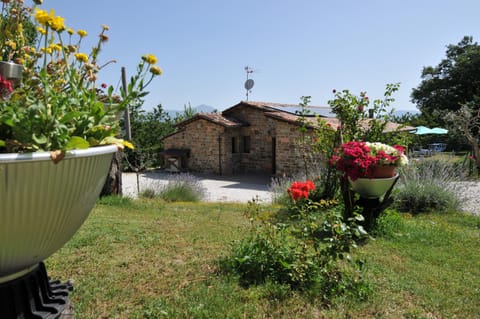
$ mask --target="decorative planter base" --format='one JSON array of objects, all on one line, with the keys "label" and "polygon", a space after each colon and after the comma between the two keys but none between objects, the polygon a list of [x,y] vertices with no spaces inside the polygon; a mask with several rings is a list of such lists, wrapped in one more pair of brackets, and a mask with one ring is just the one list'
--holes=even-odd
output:
[{"label": "decorative planter base", "polygon": [[359,178],[353,182],[350,178],[349,180],[350,186],[352,190],[360,194],[361,197],[366,198],[379,198],[389,190],[392,186],[398,177],[398,173],[394,176],[389,178],[375,178],[371,179],[367,178]]},{"label": "decorative planter base", "polygon": [[0,154],[0,283],[22,276],[27,273],[36,265],[47,258],[63,246],[81,226],[93,207],[104,184],[113,153],[117,150],[116,146],[103,146],[82,150],[70,151],[61,162],[55,164],[51,161],[49,153],[13,154]]},{"label": "decorative planter base", "polygon": [[44,263],[40,262],[31,272],[21,277],[0,284],[0,313],[2,319],[11,319],[23,318],[27,319],[34,318],[59,318],[69,305],[69,293],[74,287],[68,283],[61,283],[58,281],[49,280]]}]

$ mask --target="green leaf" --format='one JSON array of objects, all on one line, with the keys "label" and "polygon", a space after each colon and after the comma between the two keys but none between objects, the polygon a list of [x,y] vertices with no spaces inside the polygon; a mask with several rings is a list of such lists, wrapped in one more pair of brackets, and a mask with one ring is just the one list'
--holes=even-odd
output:
[{"label": "green leaf", "polygon": [[84,138],[77,136],[73,136],[69,141],[66,146],[67,149],[85,149],[89,147],[90,146],[89,142],[84,139]]},{"label": "green leaf", "polygon": [[37,136],[36,134],[32,134],[32,139],[36,142],[34,143],[40,144],[38,145],[45,144],[47,142],[47,138],[46,136],[42,134],[43,135]]}]

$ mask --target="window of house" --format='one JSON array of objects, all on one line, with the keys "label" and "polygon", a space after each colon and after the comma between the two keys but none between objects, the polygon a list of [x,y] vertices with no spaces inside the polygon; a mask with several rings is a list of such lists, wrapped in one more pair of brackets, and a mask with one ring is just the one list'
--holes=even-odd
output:
[{"label": "window of house", "polygon": [[243,136],[243,153],[250,153],[250,149],[251,143],[250,136]]},{"label": "window of house", "polygon": [[231,139],[231,143],[232,149],[231,148],[232,153],[238,153],[239,151],[238,146],[238,142],[236,137],[232,137]]}]

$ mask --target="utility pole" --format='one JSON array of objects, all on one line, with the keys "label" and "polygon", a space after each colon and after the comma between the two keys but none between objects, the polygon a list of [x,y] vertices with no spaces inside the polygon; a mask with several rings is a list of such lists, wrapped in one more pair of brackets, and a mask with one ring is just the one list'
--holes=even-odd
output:
[{"label": "utility pole", "polygon": [[[126,108],[124,113],[124,117],[126,136],[126,140],[130,141],[131,139],[130,117],[129,109],[129,106],[127,103]],[[122,89],[124,93],[125,97],[127,94],[127,90],[126,75],[126,71],[125,67],[122,67],[121,70],[122,85]]]}]

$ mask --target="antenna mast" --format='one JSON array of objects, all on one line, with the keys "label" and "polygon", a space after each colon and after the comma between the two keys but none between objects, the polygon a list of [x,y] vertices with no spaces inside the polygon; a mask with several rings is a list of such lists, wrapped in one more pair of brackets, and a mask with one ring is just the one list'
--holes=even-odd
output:
[{"label": "antenna mast", "polygon": [[249,99],[249,93],[251,93],[251,89],[253,88],[254,84],[254,83],[253,79],[249,79],[249,74],[253,73],[254,71],[253,69],[248,66],[247,65],[244,69],[246,72],[246,80],[244,86],[246,90],[246,101],[250,100]]}]

